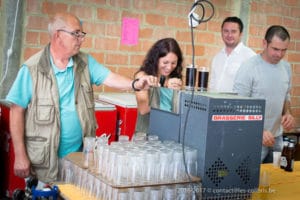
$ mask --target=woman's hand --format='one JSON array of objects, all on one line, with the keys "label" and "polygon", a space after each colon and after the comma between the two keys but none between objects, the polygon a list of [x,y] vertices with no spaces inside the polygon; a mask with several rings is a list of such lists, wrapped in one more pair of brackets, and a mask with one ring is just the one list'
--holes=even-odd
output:
[{"label": "woman's hand", "polygon": [[146,90],[150,88],[151,87],[158,87],[159,85],[157,77],[149,75],[146,75],[142,76],[137,79],[133,82],[133,86],[135,89],[142,90]]},{"label": "woman's hand", "polygon": [[180,90],[182,87],[182,80],[178,78],[171,78],[167,80],[167,85],[166,83],[167,88],[176,90]]}]

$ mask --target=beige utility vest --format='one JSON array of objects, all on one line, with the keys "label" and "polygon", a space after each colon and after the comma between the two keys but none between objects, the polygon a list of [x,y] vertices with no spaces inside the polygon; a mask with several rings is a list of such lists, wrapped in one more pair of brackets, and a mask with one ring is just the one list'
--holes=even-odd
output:
[{"label": "beige utility vest", "polygon": [[[59,97],[58,88],[53,70],[50,61],[50,44],[45,49],[39,52],[26,61],[25,63],[28,67],[31,75],[32,81],[33,92],[31,101],[26,110],[25,125],[25,140],[27,153],[31,162],[32,169],[32,173],[36,174],[38,179],[47,183],[57,180],[58,168],[58,149],[60,141],[60,120]],[[77,55],[73,56],[75,81],[75,104],[83,131],[82,136],[95,136],[96,122],[94,112],[94,102],[92,85],[90,83],[90,78],[87,63],[87,55],[83,53],[78,53]]]}]

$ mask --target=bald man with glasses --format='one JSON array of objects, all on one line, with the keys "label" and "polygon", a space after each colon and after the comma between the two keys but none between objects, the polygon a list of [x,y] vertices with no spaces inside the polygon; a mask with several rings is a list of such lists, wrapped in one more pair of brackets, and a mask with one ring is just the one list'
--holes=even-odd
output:
[{"label": "bald man with glasses", "polygon": [[137,91],[158,85],[157,78],[152,76],[144,76],[134,80],[125,77],[112,72],[97,61],[90,55],[80,51],[81,46],[84,41],[86,33],[83,30],[82,24],[78,18],[72,14],[68,13],[57,13],[50,21],[48,25],[48,30],[50,38],[49,44],[42,50],[28,59],[22,66],[6,98],[11,103],[10,120],[10,127],[15,156],[14,171],[17,176],[22,177],[35,176],[40,180],[44,182],[51,182],[57,180],[59,159],[73,152],[81,151],[84,136],[95,136],[96,123],[94,113],[93,85],[104,85],[122,90],[133,90]]}]

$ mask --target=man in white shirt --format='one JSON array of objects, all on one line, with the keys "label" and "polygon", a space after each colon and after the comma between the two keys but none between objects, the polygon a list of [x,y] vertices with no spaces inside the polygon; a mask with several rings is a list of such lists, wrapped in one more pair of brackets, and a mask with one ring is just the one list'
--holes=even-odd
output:
[{"label": "man in white shirt", "polygon": [[222,37],[225,47],[219,52],[214,56],[211,67],[209,86],[209,91],[215,92],[232,93],[233,83],[236,73],[240,66],[242,62],[246,60],[256,54],[253,50],[246,46],[241,41],[243,30],[243,24],[241,20],[237,17],[233,16],[234,17],[227,17],[223,22],[221,27],[221,31]]}]

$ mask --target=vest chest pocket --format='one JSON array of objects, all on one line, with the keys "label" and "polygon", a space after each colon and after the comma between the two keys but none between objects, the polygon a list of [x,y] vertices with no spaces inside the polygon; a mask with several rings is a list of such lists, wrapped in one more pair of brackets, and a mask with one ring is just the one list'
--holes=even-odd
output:
[{"label": "vest chest pocket", "polygon": [[89,108],[94,108],[94,103],[93,90],[91,86],[87,84],[83,83],[81,83],[80,87],[82,96],[83,96],[85,103],[88,109]]},{"label": "vest chest pocket", "polygon": [[42,98],[38,98],[37,101],[36,113],[35,118],[35,122],[39,124],[45,124],[43,125],[50,124],[54,121],[54,105],[51,99]]},{"label": "vest chest pocket", "polygon": [[50,154],[49,149],[50,151],[50,145],[46,138],[42,137],[27,137],[26,140],[27,152],[32,165],[36,167],[48,168],[50,163]]}]

